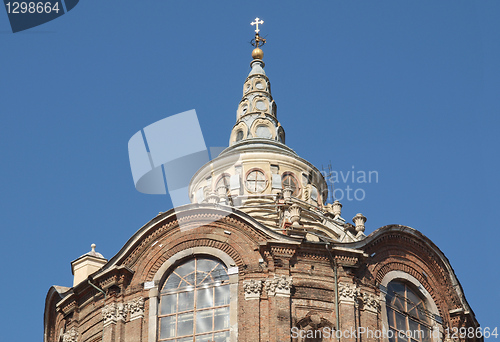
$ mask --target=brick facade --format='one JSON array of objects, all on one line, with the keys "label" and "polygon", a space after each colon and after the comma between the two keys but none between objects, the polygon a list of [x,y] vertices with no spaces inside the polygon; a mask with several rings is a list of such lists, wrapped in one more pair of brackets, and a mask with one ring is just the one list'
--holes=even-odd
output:
[{"label": "brick facade", "polygon": [[[479,327],[467,303],[451,267],[442,252],[427,238],[411,228],[400,226],[388,226],[378,229],[363,240],[344,244],[330,244],[323,242],[313,242],[276,233],[237,209],[216,205],[192,205],[183,212],[181,230],[173,210],[159,215],[135,234],[116,256],[90,278],[90,282],[105,292],[106,296],[85,281],[70,289],[54,287],[49,290],[45,310],[45,342],[75,341],[82,342],[102,341],[109,342],[151,342],[157,339],[157,319],[158,291],[173,265],[195,254],[216,254],[229,268],[238,269],[232,278],[234,292],[230,299],[238,305],[231,309],[236,325],[231,327],[231,341],[306,341],[299,336],[293,339],[291,328],[313,331],[329,328],[335,330],[366,328],[381,330],[386,323],[383,284],[391,275],[405,274],[407,280],[417,281],[432,300],[442,321],[441,330],[450,327]],[[383,338],[369,337],[342,337],[341,341],[388,341]],[[442,334],[432,342],[444,340]]]}]

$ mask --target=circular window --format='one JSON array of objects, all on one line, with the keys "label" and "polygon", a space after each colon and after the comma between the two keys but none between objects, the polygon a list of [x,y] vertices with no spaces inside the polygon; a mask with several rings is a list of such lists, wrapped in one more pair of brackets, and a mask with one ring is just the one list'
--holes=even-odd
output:
[{"label": "circular window", "polygon": [[244,93],[248,92],[251,88],[251,84],[250,83],[246,83],[244,86]]},{"label": "circular window", "polygon": [[262,90],[265,88],[262,82],[257,82],[255,86],[257,89]]},{"label": "circular window", "polygon": [[293,174],[289,172],[285,172],[282,176],[282,186],[283,188],[290,187],[292,190],[292,196],[296,197],[299,193],[300,187],[299,189],[299,184],[297,179]]},{"label": "circular window", "polygon": [[264,191],[267,186],[267,182],[266,178],[264,174],[261,170],[257,169],[256,169],[249,171],[246,178],[245,185],[248,191],[255,193],[259,193]]}]

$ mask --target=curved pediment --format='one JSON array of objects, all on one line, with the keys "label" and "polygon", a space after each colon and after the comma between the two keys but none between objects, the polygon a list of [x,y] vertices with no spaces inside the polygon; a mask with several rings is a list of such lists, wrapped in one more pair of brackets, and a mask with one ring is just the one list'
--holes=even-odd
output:
[{"label": "curved pediment", "polygon": [[356,242],[344,244],[341,246],[363,250],[369,257],[366,261],[366,268],[367,272],[374,283],[381,284],[383,279],[389,272],[398,271],[405,273],[418,280],[430,294],[438,306],[441,316],[446,320],[450,320],[450,312],[461,312],[475,316],[466,299],[462,288],[449,261],[442,251],[427,237],[419,231],[411,227],[400,225],[387,225],[372,232],[366,239]]},{"label": "curved pediment", "polygon": [[165,241],[169,242],[170,248],[183,248],[188,243],[195,243],[194,240],[210,240],[214,243],[218,241],[222,243],[239,239],[241,244],[257,246],[261,243],[271,241],[293,244],[300,244],[299,240],[274,232],[243,212],[231,207],[209,204],[191,204],[175,208],[160,214],[137,231],[127,242],[123,247],[101,270],[98,274],[104,272],[108,269],[122,265],[131,268],[136,264],[142,255],[146,255],[151,248],[160,245],[165,245]]}]

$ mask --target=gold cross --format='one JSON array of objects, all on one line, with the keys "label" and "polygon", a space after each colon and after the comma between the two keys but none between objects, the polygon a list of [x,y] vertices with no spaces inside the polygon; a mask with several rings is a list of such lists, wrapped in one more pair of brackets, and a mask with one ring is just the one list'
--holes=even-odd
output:
[{"label": "gold cross", "polygon": [[254,25],[256,26],[255,33],[256,31],[257,35],[260,30],[259,29],[259,24],[261,25],[265,22],[257,17],[254,22],[251,23],[252,27]]}]

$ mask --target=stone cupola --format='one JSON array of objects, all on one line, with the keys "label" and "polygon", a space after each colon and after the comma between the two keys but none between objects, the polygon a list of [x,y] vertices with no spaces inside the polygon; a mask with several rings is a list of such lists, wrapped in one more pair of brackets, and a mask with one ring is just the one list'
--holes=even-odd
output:
[{"label": "stone cupola", "polygon": [[243,95],[237,107],[236,122],[230,134],[229,147],[222,151],[219,156],[200,168],[192,178],[189,187],[190,200],[194,203],[206,203],[233,206],[247,213],[271,229],[287,234],[301,237],[318,235],[333,240],[354,241],[356,233],[352,225],[345,223],[338,212],[335,216],[331,205],[325,205],[328,194],[326,181],[319,170],[285,144],[285,132],[277,118],[277,106],[271,94],[271,83],[264,70],[263,51],[259,48],[266,42],[256,31],[250,72],[243,84]]},{"label": "stone cupola", "polygon": [[[271,85],[269,80],[265,73],[264,68],[265,64],[262,59],[255,59],[250,63],[251,70],[243,86],[243,96],[238,106],[236,117],[236,123],[233,128],[231,133],[229,145],[231,146],[238,142],[256,138],[268,139],[280,142],[285,144],[285,133],[277,118],[277,106],[272,97],[271,92]],[[257,57],[264,56],[261,52]]]}]

